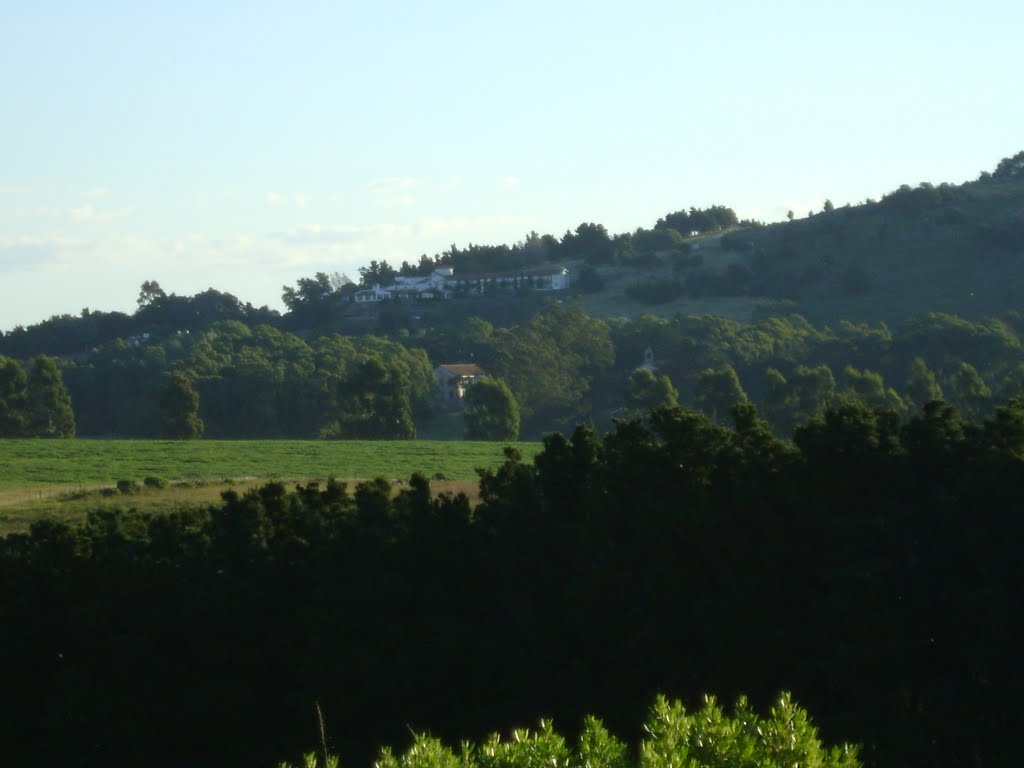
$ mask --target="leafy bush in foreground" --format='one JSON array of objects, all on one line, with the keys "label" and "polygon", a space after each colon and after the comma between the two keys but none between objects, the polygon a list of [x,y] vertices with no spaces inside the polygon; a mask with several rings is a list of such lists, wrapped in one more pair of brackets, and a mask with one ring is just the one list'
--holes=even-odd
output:
[{"label": "leafy bush in foreground", "polygon": [[[691,715],[680,702],[659,697],[650,711],[645,728],[647,736],[640,746],[638,760],[634,760],[627,745],[609,733],[598,718],[587,717],[575,750],[555,731],[550,720],[541,720],[538,730],[516,729],[507,740],[494,733],[479,746],[464,742],[458,754],[437,739],[420,733],[404,754],[397,756],[388,748],[383,749],[373,768],[766,768],[770,766],[799,766],[803,768],[860,768],[856,747],[847,746],[824,748],[805,711],[793,703],[789,694],[783,693],[767,718],[758,716],[741,696],[730,716],[709,696],[703,706]],[[307,754],[304,761],[305,768],[332,767],[338,765],[334,757],[321,764],[315,754]],[[280,768],[291,768],[283,762]]]}]

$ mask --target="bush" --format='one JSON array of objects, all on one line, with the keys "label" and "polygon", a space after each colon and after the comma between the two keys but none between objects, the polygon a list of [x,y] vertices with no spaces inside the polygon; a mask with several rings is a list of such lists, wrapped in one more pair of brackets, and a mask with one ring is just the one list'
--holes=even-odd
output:
[{"label": "bush", "polygon": [[[766,718],[755,713],[741,697],[730,715],[717,705],[713,697],[705,697],[703,708],[691,714],[680,704],[660,696],[651,709],[644,729],[648,736],[640,745],[638,761],[631,756],[628,746],[606,730],[599,719],[588,717],[574,749],[554,728],[550,720],[541,720],[538,730],[516,729],[505,740],[493,733],[480,747],[464,742],[458,755],[434,737],[419,734],[406,752],[398,757],[388,748],[382,749],[375,768],[534,768],[538,766],[563,766],[567,768],[735,768],[742,766],[814,766],[818,768],[858,768],[860,764],[855,746],[824,748],[807,714],[784,693]],[[311,768],[324,765],[312,753],[305,756],[304,767]],[[330,757],[326,766],[336,765]]]},{"label": "bush", "polygon": [[127,479],[117,480],[116,488],[119,493],[125,495],[132,495],[137,493],[141,490],[141,486],[136,481]]},{"label": "bush", "polygon": [[154,476],[147,476],[143,481],[143,485],[148,488],[162,489],[166,488],[170,485],[167,480],[163,478]]}]

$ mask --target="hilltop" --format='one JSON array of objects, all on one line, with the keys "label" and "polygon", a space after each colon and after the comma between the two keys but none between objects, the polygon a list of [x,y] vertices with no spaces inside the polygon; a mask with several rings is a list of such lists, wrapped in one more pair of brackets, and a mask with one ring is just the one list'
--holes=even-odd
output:
[{"label": "hilltop", "polygon": [[742,320],[797,313],[815,322],[831,323],[840,320],[893,323],[930,312],[944,312],[975,319],[1018,309],[1024,281],[1024,179],[1021,154],[1000,164],[1004,170],[961,185],[902,187],[879,200],[835,209],[827,202],[823,211],[803,218],[765,226],[731,227],[725,231],[685,239],[680,248],[661,252],[643,266],[619,263],[595,267],[604,287],[585,298],[586,309],[594,315],[683,314],[714,314]]}]

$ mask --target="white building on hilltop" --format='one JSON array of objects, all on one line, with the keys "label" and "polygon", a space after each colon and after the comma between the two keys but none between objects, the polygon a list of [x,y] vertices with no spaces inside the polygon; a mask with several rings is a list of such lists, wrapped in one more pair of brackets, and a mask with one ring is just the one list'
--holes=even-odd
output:
[{"label": "white building on hilltop", "polygon": [[454,295],[479,295],[491,290],[500,291],[523,289],[543,291],[554,291],[565,290],[569,285],[568,270],[561,267],[552,267],[503,272],[480,273],[463,276],[456,276],[452,267],[441,267],[424,276],[398,276],[392,285],[383,287],[378,285],[355,292],[352,299],[357,303],[373,303],[393,299],[415,299],[426,300],[449,299]]}]

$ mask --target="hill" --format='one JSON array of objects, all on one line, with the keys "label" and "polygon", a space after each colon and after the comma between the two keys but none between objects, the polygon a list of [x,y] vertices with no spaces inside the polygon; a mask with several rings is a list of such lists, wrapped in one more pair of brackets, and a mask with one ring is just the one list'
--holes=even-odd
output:
[{"label": "hill", "polygon": [[[1024,274],[1024,178],[1018,175],[1007,178],[992,177],[961,185],[903,187],[877,202],[824,211],[808,218],[762,227],[738,228],[714,237],[691,241],[703,256],[699,265],[667,271],[665,259],[658,268],[631,274],[604,267],[611,290],[642,280],[677,280],[679,298],[658,307],[660,313],[682,311],[701,301],[715,314],[751,312],[748,318],[797,313],[815,322],[833,323],[841,320],[893,323],[935,311],[976,319],[1018,309]],[[608,297],[592,303],[596,312],[609,303]],[[630,310],[629,302],[619,302],[622,309]],[[717,308],[707,302],[712,299],[722,303]]]}]

